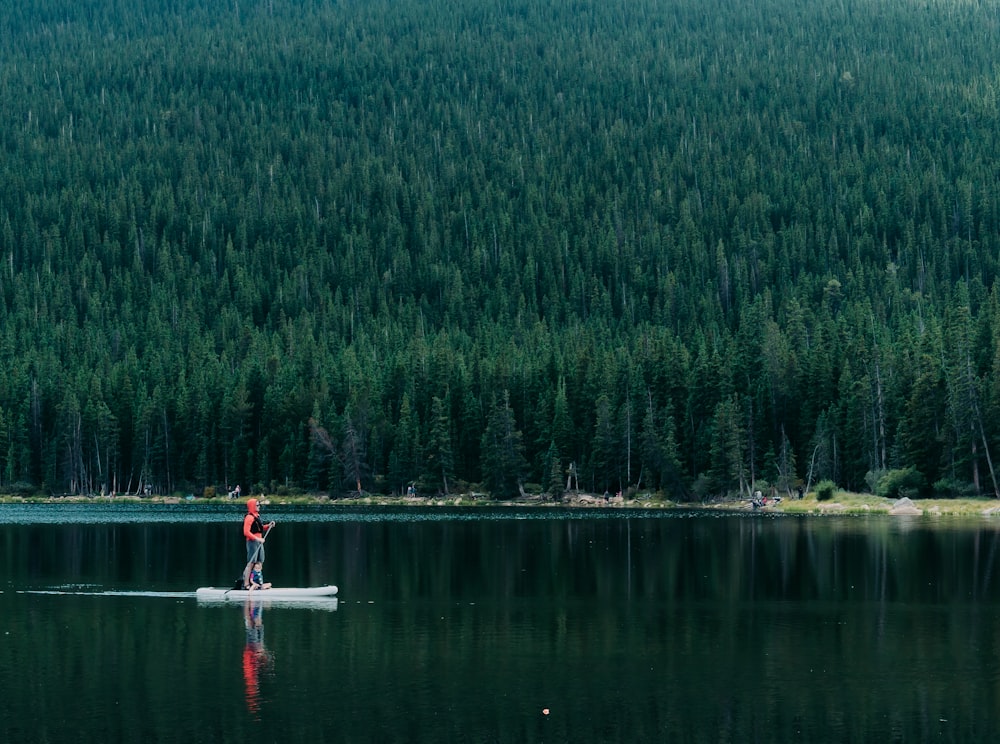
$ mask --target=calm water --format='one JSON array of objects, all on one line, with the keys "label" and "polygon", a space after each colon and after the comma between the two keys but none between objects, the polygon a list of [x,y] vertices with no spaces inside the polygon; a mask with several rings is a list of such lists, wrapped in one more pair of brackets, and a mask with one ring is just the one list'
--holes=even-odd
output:
[{"label": "calm water", "polygon": [[241,570],[240,506],[0,506],[0,742],[611,742],[996,741],[1000,731],[1000,576],[996,570],[1000,522],[893,518],[783,518],[596,511],[270,509],[279,524],[268,543],[265,576],[277,585],[338,584],[340,598],[303,607],[199,604],[192,591],[200,585],[229,586]]}]

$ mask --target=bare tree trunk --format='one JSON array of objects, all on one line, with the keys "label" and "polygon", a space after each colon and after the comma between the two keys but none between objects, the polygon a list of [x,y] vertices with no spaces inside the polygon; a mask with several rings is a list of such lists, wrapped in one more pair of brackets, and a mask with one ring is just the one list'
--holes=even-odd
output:
[{"label": "bare tree trunk", "polygon": [[[748,450],[749,478],[746,490],[748,498],[752,495],[753,485],[757,480],[755,456],[755,435],[753,423],[753,397],[748,394],[747,442]],[[748,390],[750,389],[748,379]]]},{"label": "bare tree trunk", "polygon": [[104,475],[100,450],[100,446],[96,432],[94,433],[95,446],[95,454],[97,473],[96,472],[97,480],[104,486]]},{"label": "bare tree trunk", "polygon": [[167,418],[167,413],[165,407],[162,410],[162,414],[164,437],[164,453],[166,477],[166,491],[168,494],[173,492],[173,487],[170,468],[170,459],[169,432]]},{"label": "bare tree trunk", "polygon": [[885,470],[887,466],[886,439],[886,428],[884,402],[883,391],[880,374],[880,365],[876,359],[875,368],[876,396],[876,457],[879,470]]},{"label": "bare tree trunk", "polygon": [[626,402],[626,449],[627,453],[626,458],[626,483],[630,486],[632,485],[631,476],[631,401]]},{"label": "bare tree trunk", "polygon": [[[1000,499],[1000,491],[983,423],[983,419],[978,402],[978,395],[974,383],[971,366],[971,360],[967,354],[966,364],[970,394],[973,411],[978,428],[993,487],[994,497]],[[973,460],[975,468],[974,476],[977,492],[979,492],[979,480],[976,453],[975,439],[973,439]]]},{"label": "bare tree trunk", "polygon": [[873,355],[875,386],[875,404],[873,433],[875,437],[874,448],[874,453],[877,469],[883,471],[887,469],[886,436],[886,427],[883,389],[881,379],[881,373],[875,329],[875,320],[873,315],[871,318],[873,334]]},{"label": "bare tree trunk", "polygon": [[814,448],[810,461],[809,467],[807,473],[806,489],[807,494],[811,488],[814,471],[815,462],[820,446],[818,443]]},{"label": "bare tree trunk", "polygon": [[974,433],[974,428],[970,423],[970,428],[973,429],[973,435],[970,442],[971,454],[971,459],[972,479],[976,494],[981,493],[978,460],[978,445]]},{"label": "bare tree trunk", "polygon": [[990,452],[981,417],[978,417],[979,428],[985,455],[993,487],[994,497],[1000,499],[1000,490]]}]

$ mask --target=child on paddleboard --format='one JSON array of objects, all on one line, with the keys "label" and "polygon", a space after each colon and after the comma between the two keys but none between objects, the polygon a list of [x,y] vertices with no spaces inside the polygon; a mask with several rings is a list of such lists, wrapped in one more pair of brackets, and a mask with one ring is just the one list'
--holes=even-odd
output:
[{"label": "child on paddleboard", "polygon": [[272,585],[270,582],[264,582],[262,575],[262,564],[258,561],[253,564],[249,579],[249,590],[263,590],[270,589]]}]

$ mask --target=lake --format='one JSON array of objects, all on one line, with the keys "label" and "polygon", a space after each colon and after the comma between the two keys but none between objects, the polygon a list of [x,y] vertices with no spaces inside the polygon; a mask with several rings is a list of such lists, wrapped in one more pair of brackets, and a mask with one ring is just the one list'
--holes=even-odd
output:
[{"label": "lake", "polygon": [[278,525],[268,541],[264,577],[278,586],[339,585],[338,599],[297,606],[276,602],[198,603],[197,586],[229,586],[242,570],[241,504],[0,504],[0,742],[738,742],[991,741],[1000,736],[1000,576],[996,570],[1000,520],[915,517],[801,517],[597,509],[264,507]]}]

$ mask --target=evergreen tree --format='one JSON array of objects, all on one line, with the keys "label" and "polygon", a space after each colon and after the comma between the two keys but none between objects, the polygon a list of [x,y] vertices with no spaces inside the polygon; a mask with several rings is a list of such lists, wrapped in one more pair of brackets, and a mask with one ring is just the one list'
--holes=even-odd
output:
[{"label": "evergreen tree", "polygon": [[750,485],[746,463],[746,434],[743,422],[744,414],[735,395],[730,395],[718,404],[713,418],[711,454],[713,465],[713,483],[718,491],[724,493],[749,493]]},{"label": "evergreen tree", "polygon": [[523,451],[522,434],[516,425],[514,413],[510,406],[508,393],[505,389],[501,400],[494,401],[482,439],[481,455],[484,480],[484,484],[495,499],[514,498],[520,493],[522,486],[522,478],[527,466]]},{"label": "evergreen tree", "polygon": [[432,399],[431,417],[424,459],[424,481],[430,489],[442,492],[446,497],[450,492],[454,466],[452,450],[452,440],[447,400],[434,395]]},{"label": "evergreen tree", "polygon": [[594,433],[591,454],[593,491],[598,492],[616,490],[620,485],[616,459],[620,449],[620,440],[617,434],[609,395],[603,394],[597,398],[595,406],[595,418]]},{"label": "evergreen tree", "polygon": [[320,411],[318,401],[314,406],[308,422],[309,432],[309,445],[308,468],[306,476],[306,488],[315,491],[325,491],[329,486],[329,467],[331,458],[334,453],[334,449],[327,430],[320,424]]},{"label": "evergreen tree", "polygon": [[552,435],[552,440],[559,452],[569,457],[571,461],[578,461],[579,456],[576,452],[575,442],[576,438],[574,425],[567,396],[566,383],[565,379],[560,379],[557,384],[553,408],[553,417],[551,429]]},{"label": "evergreen tree", "polygon": [[416,482],[419,476],[418,461],[420,449],[419,428],[419,420],[417,415],[412,409],[408,394],[404,393],[400,406],[399,419],[395,429],[394,443],[389,462],[389,477],[393,492],[400,494],[406,493],[408,487]]},{"label": "evergreen tree", "polygon": [[659,490],[663,471],[665,457],[659,431],[656,422],[652,399],[647,390],[647,404],[640,430],[640,447],[642,467],[642,474],[640,478],[640,485],[653,490]]},{"label": "evergreen tree", "polygon": [[546,459],[548,467],[548,483],[546,491],[549,498],[553,500],[560,500],[564,493],[564,474],[562,461],[557,447],[553,441],[550,445],[546,455]]},{"label": "evergreen tree", "polygon": [[345,489],[359,495],[366,491],[370,480],[370,469],[368,463],[367,440],[367,434],[358,420],[355,413],[349,409],[344,415],[343,434],[340,451],[340,460],[343,471],[343,479],[342,484]]}]

